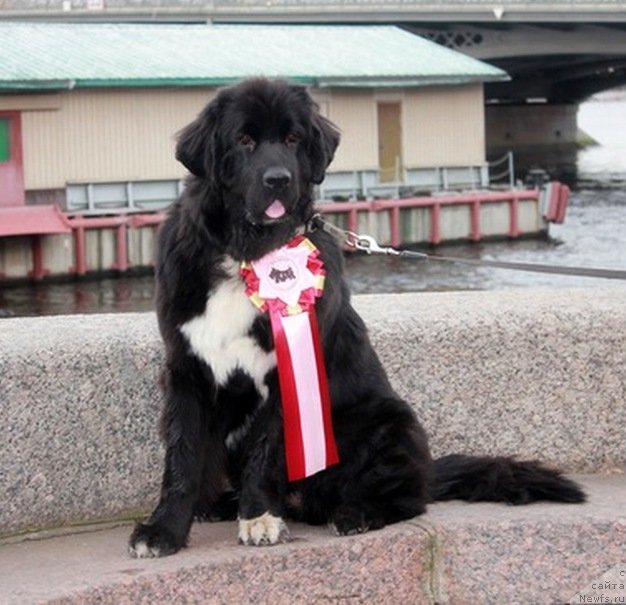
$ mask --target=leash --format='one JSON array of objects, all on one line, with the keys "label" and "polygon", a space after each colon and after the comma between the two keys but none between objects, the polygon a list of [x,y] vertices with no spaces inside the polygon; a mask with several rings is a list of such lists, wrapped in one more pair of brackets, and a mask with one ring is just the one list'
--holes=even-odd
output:
[{"label": "leash", "polygon": [[409,250],[399,250],[392,247],[380,246],[372,236],[366,235],[360,235],[350,231],[342,229],[327,221],[319,214],[315,214],[311,219],[310,223],[335,237],[344,244],[353,249],[362,251],[368,254],[379,254],[425,261],[435,261],[481,267],[487,267],[530,272],[620,280],[626,280],[626,270],[618,270],[556,265],[486,260],[477,260],[431,254]]}]

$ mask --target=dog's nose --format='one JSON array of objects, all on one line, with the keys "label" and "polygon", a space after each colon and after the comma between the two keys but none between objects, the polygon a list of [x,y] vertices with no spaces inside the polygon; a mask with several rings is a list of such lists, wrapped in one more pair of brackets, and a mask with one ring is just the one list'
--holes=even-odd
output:
[{"label": "dog's nose", "polygon": [[267,169],[263,175],[263,182],[266,187],[273,189],[277,189],[284,188],[290,184],[291,180],[291,173],[287,168],[281,167],[272,167]]}]

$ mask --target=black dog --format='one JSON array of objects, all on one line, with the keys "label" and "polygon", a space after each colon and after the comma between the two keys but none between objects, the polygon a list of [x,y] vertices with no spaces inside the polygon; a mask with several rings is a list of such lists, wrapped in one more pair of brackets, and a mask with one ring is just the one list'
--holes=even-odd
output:
[{"label": "black dog", "polygon": [[[283,516],[316,524],[328,523],[341,535],[374,529],[423,513],[429,501],[456,498],[521,504],[541,499],[580,503],[585,497],[575,483],[533,462],[517,462],[507,458],[479,458],[454,455],[432,462],[425,433],[411,408],[395,394],[369,341],[364,323],[350,305],[349,293],[342,274],[342,253],[336,241],[322,230],[310,227],[313,210],[312,186],[321,182],[340,139],[336,128],[320,114],[304,87],[256,78],[223,90],[179,136],[176,156],[192,173],[161,231],[157,270],[159,326],[167,349],[164,376],[165,407],[161,426],[167,450],[160,502],[147,522],[137,525],[130,539],[130,553],[139,557],[163,556],[185,546],[192,519],[239,519],[239,541],[244,544],[271,544],[289,539]],[[239,269],[241,261],[257,260],[304,231],[321,252],[327,274],[325,289],[317,309],[332,404],[332,416],[340,463],[301,481],[289,482],[286,475],[280,397],[273,340],[268,318],[247,299]]]}]

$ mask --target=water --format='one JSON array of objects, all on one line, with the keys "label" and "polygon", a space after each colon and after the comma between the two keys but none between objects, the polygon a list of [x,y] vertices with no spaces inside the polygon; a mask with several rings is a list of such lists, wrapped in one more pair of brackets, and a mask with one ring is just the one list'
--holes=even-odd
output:
[{"label": "water", "polygon": [[92,281],[84,281],[61,283],[28,284],[15,287],[0,288],[0,317],[53,315],[66,314],[147,311],[154,309],[154,278],[150,275],[114,278]]},{"label": "water", "polygon": [[[550,237],[546,239],[532,239],[438,247],[436,253],[463,258],[582,266],[612,269],[626,269],[626,190],[581,190],[575,191],[564,225],[550,225]],[[542,274],[442,263],[435,261],[424,262],[412,260],[360,256],[347,258],[348,275],[354,293],[498,289],[517,287],[588,287],[626,285],[620,281]]]},{"label": "water", "polygon": [[580,128],[592,136],[600,145],[579,152],[577,162],[578,166],[579,180],[592,182],[601,186],[607,184],[616,183],[626,187],[626,92],[617,100],[597,101],[585,103],[580,106],[578,116],[578,123]]},{"label": "water", "polygon": [[[579,186],[573,193],[564,225],[550,225],[549,239],[525,240],[437,247],[437,253],[468,258],[626,269],[626,99],[582,104],[579,114],[579,126],[601,144],[579,152],[577,162]],[[350,255],[346,261],[347,276],[355,293],[496,289],[536,286],[573,287],[618,286],[625,282],[521,272],[420,261]],[[152,275],[54,284],[36,284],[0,289],[0,317],[78,313],[144,311],[153,309],[154,285]]]}]

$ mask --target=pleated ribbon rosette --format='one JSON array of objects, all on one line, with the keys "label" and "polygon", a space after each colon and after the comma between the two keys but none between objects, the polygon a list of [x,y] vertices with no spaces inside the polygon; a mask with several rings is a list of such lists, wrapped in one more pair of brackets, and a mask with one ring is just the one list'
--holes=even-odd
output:
[{"label": "pleated ribbon rosette", "polygon": [[315,308],[316,299],[322,295],[325,273],[319,251],[311,241],[303,236],[298,236],[284,246],[255,261],[242,263],[241,270],[246,286],[246,294],[261,311],[269,313],[275,346],[282,403],[287,471],[289,480],[294,481],[308,477],[339,462],[332,424],[329,389]]}]

